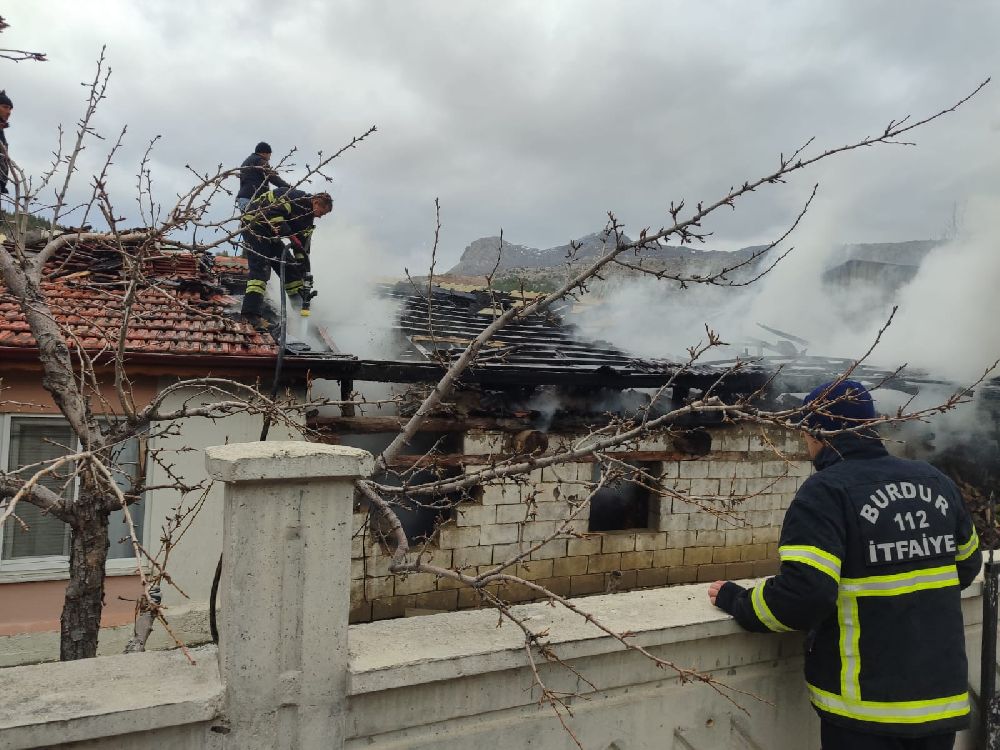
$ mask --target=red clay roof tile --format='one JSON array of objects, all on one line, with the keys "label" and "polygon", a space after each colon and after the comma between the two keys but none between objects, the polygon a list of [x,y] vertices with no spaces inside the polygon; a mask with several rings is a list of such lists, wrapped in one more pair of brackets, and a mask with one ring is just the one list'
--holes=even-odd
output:
[{"label": "red clay roof tile", "polygon": [[[132,309],[126,343],[126,352],[169,354],[181,356],[209,355],[220,357],[274,357],[278,350],[270,334],[258,332],[248,325],[223,316],[236,300],[207,283],[197,258],[187,251],[160,254],[148,260],[144,267],[147,276],[155,285],[139,290]],[[42,289],[56,319],[70,334],[68,343],[75,348],[74,338],[86,349],[95,351],[116,347],[119,328],[123,318],[124,290],[119,286],[111,285],[102,277],[99,285],[84,274],[44,280]],[[34,348],[35,341],[16,301],[0,286],[0,346]],[[216,257],[216,266],[227,275],[245,273],[246,259]],[[183,281],[178,288],[167,288]]]}]

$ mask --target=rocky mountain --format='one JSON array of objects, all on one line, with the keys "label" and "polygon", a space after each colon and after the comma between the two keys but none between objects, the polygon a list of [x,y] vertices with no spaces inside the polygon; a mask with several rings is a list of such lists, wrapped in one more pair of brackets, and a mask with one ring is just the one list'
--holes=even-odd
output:
[{"label": "rocky mountain", "polygon": [[[477,239],[467,246],[458,264],[448,271],[451,276],[480,276],[491,273],[496,267],[498,277],[507,276],[519,271],[560,270],[568,264],[573,265],[599,257],[614,246],[614,239],[601,232],[588,235],[576,241],[576,249],[570,243],[545,249],[512,244],[496,236]],[[695,272],[698,267],[706,269],[732,264],[750,256],[756,248],[750,247],[733,252],[720,252],[681,246],[664,245],[637,253],[631,252],[622,257],[632,262],[642,259],[646,265],[657,268],[674,267]]]},{"label": "rocky mountain", "polygon": [[[547,290],[564,279],[568,271],[605,253],[613,247],[614,240],[601,232],[588,235],[576,241],[576,248],[569,244],[543,249],[501,241],[497,236],[480,238],[468,245],[458,264],[448,271],[449,275],[459,277],[480,277],[492,273],[497,281],[516,279],[515,286],[526,283],[530,289]],[[829,282],[843,277],[853,281],[859,273],[883,277],[887,265],[897,266],[911,277],[923,259],[941,241],[920,240],[892,243],[864,243],[843,245],[827,258]],[[689,275],[704,275],[737,265],[752,256],[762,246],[752,246],[729,252],[708,250],[687,246],[663,245],[637,253],[627,252],[621,258],[631,264],[640,263],[646,269]],[[751,277],[762,269],[759,265],[765,261],[762,257],[735,272],[729,278]],[[621,266],[613,266],[601,275],[616,277],[635,273]]]},{"label": "rocky mountain", "polygon": [[845,245],[840,249],[845,262],[849,260],[917,267],[932,250],[942,244],[944,240],[914,240],[890,243],[866,243]]}]

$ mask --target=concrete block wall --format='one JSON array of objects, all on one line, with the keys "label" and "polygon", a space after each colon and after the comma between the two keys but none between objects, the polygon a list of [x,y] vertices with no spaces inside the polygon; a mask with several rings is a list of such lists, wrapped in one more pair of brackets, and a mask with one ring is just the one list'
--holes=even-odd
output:
[{"label": "concrete block wall", "polygon": [[[590,595],[675,584],[767,576],[777,571],[777,545],[784,512],[812,468],[797,434],[743,427],[712,428],[712,451],[704,457],[652,461],[652,469],[675,496],[651,496],[647,528],[595,533],[588,532],[589,506],[581,509],[568,525],[566,534],[543,544],[512,572],[564,596]],[[545,540],[573,514],[575,504],[587,497],[596,465],[582,461],[534,470],[521,482],[490,483],[482,487],[478,501],[459,505],[453,519],[442,524],[426,551],[428,561],[472,574],[484,572]],[[479,606],[479,593],[428,574],[396,576],[389,573],[389,553],[364,526],[365,513],[355,512],[351,568],[351,622],[362,622]],[[464,435],[465,455],[503,457],[510,451],[509,436],[498,432],[470,432]],[[670,449],[669,443],[659,435],[630,447],[633,456],[648,455],[661,460]],[[509,601],[518,602],[538,598],[527,586],[510,585],[496,591]],[[550,449],[573,442],[574,436],[550,435]]]}]

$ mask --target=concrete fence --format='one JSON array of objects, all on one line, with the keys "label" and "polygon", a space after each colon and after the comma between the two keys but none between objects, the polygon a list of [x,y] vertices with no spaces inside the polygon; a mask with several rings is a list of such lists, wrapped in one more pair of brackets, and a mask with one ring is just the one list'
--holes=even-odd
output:
[{"label": "concrete fence", "polygon": [[[209,472],[226,484],[220,647],[193,649],[194,665],[179,651],[105,657],[72,663],[0,669],[0,748],[134,749],[356,749],[573,748],[577,745],[539,697],[520,631],[499,621],[490,611],[464,611],[349,626],[353,481],[373,468],[368,452],[343,447],[291,442],[232,445],[207,450]],[[583,598],[580,606],[614,629],[633,633],[634,642],[677,664],[709,673],[725,686],[684,682],[567,611],[536,603],[515,607],[536,631],[548,630],[555,651],[572,669],[542,661],[537,670],[549,688],[571,694],[568,724],[586,750],[818,748],[818,732],[801,677],[801,636],[748,635],[707,603],[704,583]],[[973,691],[977,691],[981,600],[978,584],[964,598]],[[970,737],[963,737],[960,747],[973,747]]]}]

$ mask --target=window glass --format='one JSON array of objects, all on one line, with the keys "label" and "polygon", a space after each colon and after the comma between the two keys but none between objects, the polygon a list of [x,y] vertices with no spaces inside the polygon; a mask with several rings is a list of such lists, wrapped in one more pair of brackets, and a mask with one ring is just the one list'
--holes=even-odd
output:
[{"label": "window glass", "polygon": [[[43,467],[33,465],[52,460],[66,454],[75,441],[71,429],[64,421],[52,419],[11,418],[10,446],[7,469],[12,472],[27,466],[19,475],[27,479]],[[27,531],[13,518],[4,523],[3,559],[56,555],[68,555],[69,529],[64,523],[45,514],[41,509],[22,501],[17,504],[16,514],[28,527]],[[68,480],[72,473],[72,466],[68,465],[40,480],[40,484],[66,497],[72,497],[73,485]]]},{"label": "window glass", "polygon": [[[113,471],[116,483],[123,493],[132,493],[135,480],[139,477],[139,441],[133,438],[116,447],[113,453]],[[134,556],[124,511],[118,510],[111,513],[109,519],[109,559],[129,558]],[[138,539],[141,544],[144,513],[144,502],[141,500],[129,506],[129,511],[132,517]]]},{"label": "window glass", "polygon": [[[77,443],[68,423],[58,419],[12,417],[10,421],[10,445],[7,469],[13,472],[25,467],[18,475],[28,478],[42,466],[31,466],[66,455]],[[27,532],[13,519],[7,521],[3,526],[2,560],[46,556],[69,556],[69,526],[24,501],[18,503],[16,514],[29,527]],[[139,472],[139,441],[132,439],[115,448],[113,470],[117,484],[125,492],[131,492],[133,482]],[[114,511],[109,518],[109,559],[132,557],[133,553],[123,511]],[[40,483],[65,497],[74,497],[76,486],[71,480],[72,466],[68,465],[56,472],[43,478]],[[141,500],[129,507],[141,543],[144,512]]]}]

